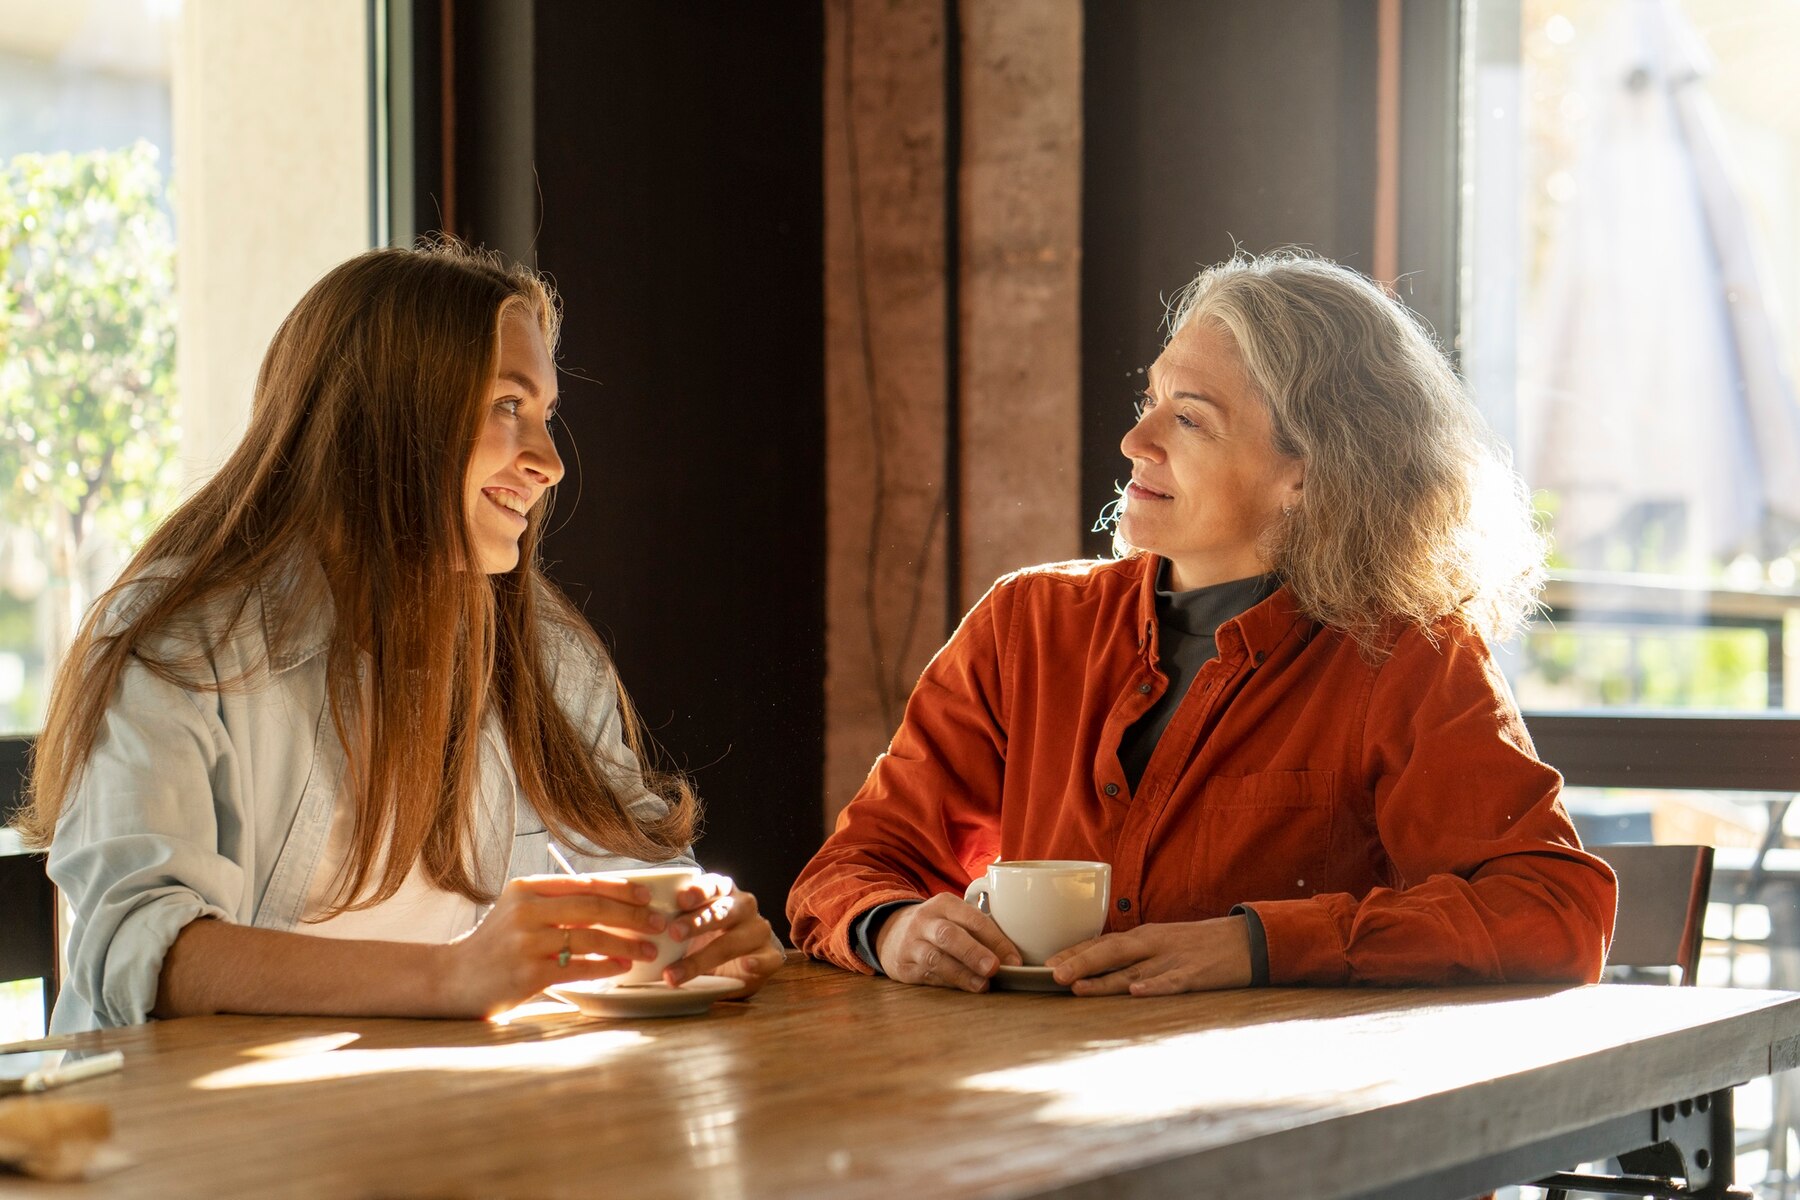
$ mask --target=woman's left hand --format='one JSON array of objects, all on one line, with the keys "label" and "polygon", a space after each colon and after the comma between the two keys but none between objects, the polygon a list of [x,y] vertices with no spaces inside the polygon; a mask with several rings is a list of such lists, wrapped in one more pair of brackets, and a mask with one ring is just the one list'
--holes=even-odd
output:
[{"label": "woman's left hand", "polygon": [[1148,924],[1123,932],[1105,934],[1062,951],[1046,960],[1057,982],[1071,985],[1078,996],[1119,995],[1148,996],[1249,986],[1252,981],[1248,920],[1235,916],[1188,923]]},{"label": "woman's left hand", "polygon": [[731,877],[707,873],[678,893],[676,902],[682,914],[669,923],[670,936],[691,946],[686,955],[666,969],[663,977],[676,985],[701,975],[712,974],[742,980],[747,986],[746,995],[756,992],[786,960],[769,922],[760,915],[754,895],[737,889]]}]

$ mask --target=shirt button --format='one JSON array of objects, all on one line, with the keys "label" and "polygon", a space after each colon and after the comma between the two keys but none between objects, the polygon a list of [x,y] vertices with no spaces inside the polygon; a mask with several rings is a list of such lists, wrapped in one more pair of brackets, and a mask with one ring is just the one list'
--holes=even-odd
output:
[{"label": "shirt button", "polygon": [[1128,912],[1131,908],[1131,902],[1129,898],[1124,897],[1120,897],[1117,902],[1118,909],[1122,912]]},{"label": "shirt button", "polygon": [[1139,685],[1138,691],[1142,694],[1149,694],[1152,689],[1151,684],[1147,683],[1144,683]]},{"label": "shirt button", "polygon": [[1257,651],[1254,656],[1254,663],[1259,666],[1265,662],[1267,656],[1265,651]]},{"label": "shirt button", "polygon": [[1109,797],[1113,797],[1117,795],[1119,791],[1118,784],[1109,782],[1104,785],[1103,789],[1103,793]]}]

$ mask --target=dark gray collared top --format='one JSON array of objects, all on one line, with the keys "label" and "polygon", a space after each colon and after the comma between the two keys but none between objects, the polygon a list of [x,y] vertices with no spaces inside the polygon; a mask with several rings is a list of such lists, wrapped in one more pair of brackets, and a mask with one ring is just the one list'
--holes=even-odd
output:
[{"label": "dark gray collared top", "polygon": [[1276,591],[1280,582],[1274,575],[1261,575],[1183,591],[1167,590],[1169,562],[1162,562],[1156,589],[1156,608],[1159,628],[1158,667],[1169,679],[1169,686],[1157,702],[1124,733],[1117,753],[1130,787],[1135,791],[1154,750],[1202,665],[1217,655],[1215,636],[1217,627],[1254,607]]}]

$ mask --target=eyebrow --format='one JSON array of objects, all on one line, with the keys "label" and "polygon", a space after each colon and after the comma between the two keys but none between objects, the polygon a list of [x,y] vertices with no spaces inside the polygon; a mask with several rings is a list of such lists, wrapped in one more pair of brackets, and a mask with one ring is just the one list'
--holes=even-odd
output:
[{"label": "eyebrow", "polygon": [[1228,412],[1229,408],[1210,394],[1187,391],[1181,391],[1170,394],[1172,399],[1206,403],[1222,413]]},{"label": "eyebrow", "polygon": [[[1186,390],[1170,393],[1171,400],[1183,400],[1208,404],[1223,417],[1229,417],[1232,412],[1231,407],[1224,404],[1210,394]],[[1160,374],[1157,362],[1152,362],[1144,371],[1147,388],[1154,389]]]}]

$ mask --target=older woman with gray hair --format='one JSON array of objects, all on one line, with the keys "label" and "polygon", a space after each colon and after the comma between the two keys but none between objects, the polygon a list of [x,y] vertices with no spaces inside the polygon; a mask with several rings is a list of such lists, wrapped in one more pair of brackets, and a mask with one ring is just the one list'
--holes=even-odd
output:
[{"label": "older woman with gray hair", "polygon": [[962,899],[966,885],[996,860],[1100,860],[1113,864],[1105,931],[1048,959],[1055,980],[1082,995],[1148,995],[1246,985],[1588,981],[1599,977],[1612,927],[1616,884],[1606,864],[1584,852],[1560,801],[1560,775],[1539,760],[1485,641],[1518,631],[1542,580],[1544,548],[1525,494],[1433,340],[1398,302],[1364,277],[1330,262],[1290,253],[1208,268],[1182,292],[1122,450],[1132,469],[1118,506],[1117,558],[1032,567],[997,581],[923,673],[891,744],[789,897],[796,943],[848,969],[977,992],[1021,956],[993,919]]}]

